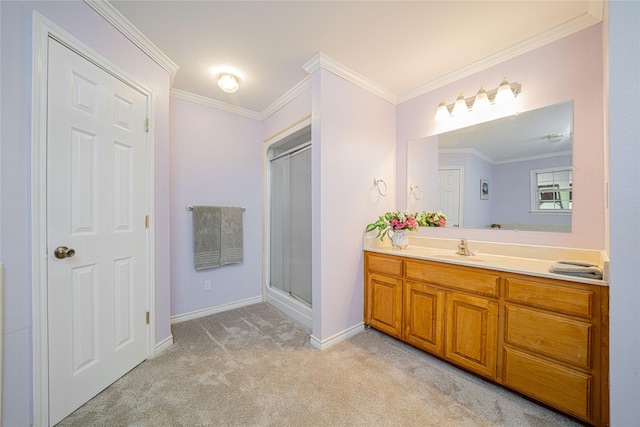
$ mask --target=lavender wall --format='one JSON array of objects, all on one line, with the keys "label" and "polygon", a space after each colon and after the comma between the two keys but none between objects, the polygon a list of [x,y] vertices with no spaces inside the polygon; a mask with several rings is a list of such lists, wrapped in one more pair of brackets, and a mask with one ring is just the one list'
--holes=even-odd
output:
[{"label": "lavender wall", "polygon": [[640,319],[640,261],[640,175],[638,168],[640,161],[640,109],[637,98],[640,87],[640,2],[609,2],[610,19],[609,24],[609,49],[610,131],[609,135],[610,163],[611,284],[610,289],[610,370],[611,426],[635,426],[640,424],[640,335],[639,331]]},{"label": "lavender wall", "polygon": [[[313,73],[312,103],[313,107],[312,140],[313,209],[320,214],[314,218],[313,309],[313,337],[321,342],[363,322],[363,260],[362,241],[365,224],[375,221],[380,214],[395,208],[395,117],[393,105],[321,68]],[[386,197],[381,197],[373,184],[374,177],[384,179],[389,190]]]},{"label": "lavender wall", "polygon": [[551,158],[525,161],[496,165],[493,169],[494,178],[492,190],[493,202],[492,222],[502,223],[550,224],[554,225],[571,226],[571,215],[530,214],[531,204],[530,191],[524,192],[521,190],[530,188],[530,170],[557,167],[571,166],[571,156],[560,156]]},{"label": "lavender wall", "polygon": [[[571,233],[515,232],[504,231],[498,234],[488,230],[465,230],[465,237],[471,240],[485,240],[597,249],[605,249],[605,157],[603,107],[603,68],[602,25],[595,25],[585,30],[470,76],[398,105],[397,110],[397,179],[399,188],[406,188],[406,147],[408,141],[441,132],[433,118],[438,104],[442,98],[452,101],[460,91],[469,94],[475,93],[481,85],[496,87],[503,76],[522,84],[522,92],[517,99],[522,112],[574,99],[574,142],[573,153],[574,175],[574,213]],[[453,229],[439,230],[428,229],[421,232],[432,233],[437,232],[439,237],[460,238],[460,230]],[[405,191],[398,192],[398,206],[404,207],[407,203]]]},{"label": "lavender wall", "polygon": [[[171,139],[171,316],[184,314],[250,298],[261,297],[262,253],[262,173],[261,152],[262,122],[190,102],[172,98],[170,111]],[[229,265],[214,269],[194,271],[192,213],[185,209],[186,204],[201,205],[244,206],[243,239],[244,259],[242,263]],[[204,291],[204,280],[211,280],[212,290]]]},{"label": "lavender wall", "polygon": [[[471,190],[465,192],[464,222],[465,226],[476,227],[486,226],[489,223],[493,223],[492,219],[495,209],[495,196],[496,192],[494,186],[496,182],[493,166],[489,163],[472,154],[469,159],[468,166],[465,170],[465,189]],[[480,199],[480,180],[489,180],[489,199]]]},{"label": "lavender wall", "polygon": [[0,213],[2,220],[0,227],[0,259],[5,265],[5,298],[2,424],[8,426],[27,426],[33,421],[31,288],[30,181],[31,112],[32,14],[35,10],[154,90],[155,94],[155,115],[152,119],[155,138],[155,210],[154,214],[156,250],[156,339],[158,343],[170,335],[169,302],[169,192],[168,179],[169,144],[168,117],[170,76],[120,34],[83,2],[11,2],[1,1],[1,101],[2,127],[1,132]]},{"label": "lavender wall", "polygon": [[[410,141],[408,145],[408,151],[410,154],[407,159],[409,175],[407,177],[407,184],[406,191],[410,193],[410,186],[414,185],[418,186],[419,190],[415,190],[413,195],[409,194],[406,210],[411,212],[432,211],[437,211],[439,207],[438,182],[438,168],[439,164],[438,151],[438,140],[436,136]],[[402,191],[399,187],[398,191]]]}]

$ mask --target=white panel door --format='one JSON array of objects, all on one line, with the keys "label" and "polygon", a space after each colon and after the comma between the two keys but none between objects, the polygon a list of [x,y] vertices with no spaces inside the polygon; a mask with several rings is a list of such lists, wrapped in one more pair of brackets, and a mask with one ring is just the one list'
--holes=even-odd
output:
[{"label": "white panel door", "polygon": [[461,227],[462,192],[460,184],[461,180],[461,169],[457,168],[442,168],[438,170],[438,186],[439,208],[447,217],[446,227]]},{"label": "white panel door", "polygon": [[[148,355],[146,314],[148,285],[145,217],[147,210],[147,139],[145,126],[147,105],[146,96],[50,38],[48,67],[47,196],[49,391],[50,425],[58,422],[145,359]],[[64,253],[63,246],[75,251]]]}]

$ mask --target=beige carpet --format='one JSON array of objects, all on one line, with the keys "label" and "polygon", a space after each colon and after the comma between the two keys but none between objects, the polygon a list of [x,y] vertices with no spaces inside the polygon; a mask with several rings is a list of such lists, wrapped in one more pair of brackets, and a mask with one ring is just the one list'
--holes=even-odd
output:
[{"label": "beige carpet", "polygon": [[158,357],[143,363],[61,422],[60,426],[397,426],[573,426],[579,424],[490,383],[486,382],[374,330],[369,329],[325,351],[314,350],[309,343],[310,332],[265,303],[246,307],[179,324],[173,326],[174,345]]}]

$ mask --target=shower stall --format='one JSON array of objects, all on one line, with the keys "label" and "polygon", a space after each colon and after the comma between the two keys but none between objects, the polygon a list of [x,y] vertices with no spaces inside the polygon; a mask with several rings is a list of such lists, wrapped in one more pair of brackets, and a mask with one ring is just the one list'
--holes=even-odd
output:
[{"label": "shower stall", "polygon": [[310,127],[308,126],[266,147],[266,217],[266,275],[265,300],[299,322],[311,328],[312,287],[311,282],[311,250],[312,246],[311,221],[311,140]]}]

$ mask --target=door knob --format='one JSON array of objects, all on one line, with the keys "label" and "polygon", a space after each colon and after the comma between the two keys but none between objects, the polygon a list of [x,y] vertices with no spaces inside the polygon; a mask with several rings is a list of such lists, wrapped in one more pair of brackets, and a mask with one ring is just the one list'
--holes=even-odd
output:
[{"label": "door knob", "polygon": [[75,250],[72,248],[68,248],[65,246],[60,246],[55,249],[54,253],[55,257],[61,259],[73,257],[75,254]]}]

